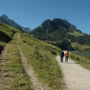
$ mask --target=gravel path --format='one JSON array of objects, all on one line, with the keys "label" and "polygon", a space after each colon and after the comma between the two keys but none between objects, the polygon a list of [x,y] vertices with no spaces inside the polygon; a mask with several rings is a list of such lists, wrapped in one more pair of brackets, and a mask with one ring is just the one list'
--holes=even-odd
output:
[{"label": "gravel path", "polygon": [[66,84],[67,88],[67,90],[90,90],[90,71],[87,70],[82,67],[78,64],[77,64],[74,62],[70,60],[69,61],[68,63],[64,63],[66,62],[62,63],[60,61],[60,56],[57,56],[56,59],[58,61],[58,65],[59,64],[61,69],[62,69],[64,76],[64,80]]}]

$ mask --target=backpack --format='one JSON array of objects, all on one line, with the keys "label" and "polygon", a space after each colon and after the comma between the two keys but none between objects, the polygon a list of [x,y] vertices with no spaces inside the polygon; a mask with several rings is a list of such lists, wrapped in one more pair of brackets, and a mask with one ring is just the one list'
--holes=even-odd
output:
[{"label": "backpack", "polygon": [[69,56],[69,51],[66,51],[65,54],[65,56]]}]

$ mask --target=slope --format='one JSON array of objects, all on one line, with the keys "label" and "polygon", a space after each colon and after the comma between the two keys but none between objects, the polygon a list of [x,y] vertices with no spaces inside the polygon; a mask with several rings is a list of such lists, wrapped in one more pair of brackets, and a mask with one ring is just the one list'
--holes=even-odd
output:
[{"label": "slope", "polygon": [[0,90],[33,90],[31,87],[31,82],[28,81],[28,79],[27,74],[26,74],[24,69],[21,63],[21,59],[19,51],[17,45],[16,41],[17,41],[16,37],[14,37],[13,40],[10,41],[5,47],[2,53],[2,59],[0,61],[0,73],[1,71],[0,76]]},{"label": "slope", "polygon": [[21,32],[19,30],[8,25],[4,24],[0,22],[0,54],[6,44],[7,43],[12,40],[13,37],[16,32]]},{"label": "slope", "polygon": [[11,19],[6,15],[2,15],[1,17],[0,15],[0,22],[4,23],[11,26],[20,30],[21,31],[30,33],[29,32],[31,31],[30,28],[26,27],[23,27],[17,23],[13,20]]},{"label": "slope", "polygon": [[[83,33],[79,30],[73,25],[66,20],[61,19],[57,18],[56,18],[52,20],[47,20],[43,22],[40,26],[33,30],[31,32],[32,35],[41,40],[44,40],[57,46],[63,49],[78,50],[90,50],[90,47],[88,49],[88,46],[90,46],[90,41],[90,35]],[[80,46],[79,48],[77,44],[75,47],[74,43],[76,43],[80,44],[81,47],[81,44],[84,48],[81,49]],[[85,47],[86,44],[87,47]]]},{"label": "slope", "polygon": [[28,34],[22,34],[20,35],[21,39],[21,48],[24,53],[25,57],[27,57],[28,63],[31,67],[32,66],[33,69],[36,73],[36,75],[39,80],[50,88],[54,90],[56,89],[57,90],[61,90],[59,89],[63,90],[63,88],[65,85],[62,78],[63,78],[62,72],[59,68],[56,61],[55,62],[55,58],[58,52],[59,52],[59,48],[56,47],[48,44],[42,41],[36,39]]},{"label": "slope", "polygon": [[[36,74],[35,76],[37,77],[40,82],[44,84],[48,87],[54,90],[56,89],[58,90],[62,89],[63,90],[63,88],[65,85],[63,81],[63,77],[62,72],[59,68],[59,67],[56,61],[55,60],[56,55],[59,51],[59,48],[56,47],[52,45],[50,45],[42,41],[38,40],[34,38],[28,34],[24,33],[22,33],[18,30],[12,27],[2,23],[0,25],[0,31],[4,33],[5,35],[1,35],[3,36],[1,37],[4,38],[6,41],[1,40],[2,43],[5,43],[6,48],[4,49],[0,63],[0,69],[1,73],[0,78],[0,86],[2,90],[11,90],[9,89],[16,90],[32,90],[33,86],[32,84],[29,80],[29,78],[25,70],[25,69],[22,64],[22,60],[21,55],[17,47],[17,44],[20,46],[24,54],[27,59],[27,64],[32,67]],[[19,32],[20,34],[21,42],[17,43],[17,35]],[[8,42],[6,39],[8,39],[5,37],[6,34],[10,39]]]}]

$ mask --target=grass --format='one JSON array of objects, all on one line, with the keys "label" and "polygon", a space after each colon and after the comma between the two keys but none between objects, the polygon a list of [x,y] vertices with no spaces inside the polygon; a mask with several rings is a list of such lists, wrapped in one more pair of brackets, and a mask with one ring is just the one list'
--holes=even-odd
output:
[{"label": "grass", "polygon": [[[21,42],[19,44],[21,47],[24,53],[28,60],[29,64],[30,65],[31,65],[36,72],[39,79],[40,80],[53,90],[63,90],[65,86],[64,82],[63,81],[63,75],[61,69],[60,69],[56,60],[56,56],[60,50],[56,47],[52,45],[46,43],[42,41],[36,39],[27,34],[20,34],[21,36]],[[16,33],[20,32],[16,29],[5,24],[1,23],[0,24],[0,31],[4,32],[5,33],[13,39],[12,41],[7,44],[8,47],[7,49],[7,53],[4,59],[0,61],[0,89],[5,90],[32,90],[31,85],[32,84],[28,81],[28,77],[21,63],[21,60],[18,48],[17,47],[17,42],[16,44],[17,38],[17,34],[15,35],[15,33]],[[90,70],[90,58],[83,57],[78,55],[76,55],[72,53],[70,57],[77,63],[80,63],[81,66],[89,70]],[[5,42],[0,41],[0,46],[5,46],[6,44]],[[81,45],[77,45],[83,49],[86,48],[90,48],[89,46],[81,47]],[[73,47],[74,46],[78,43],[73,43]],[[14,34],[15,36],[16,37],[13,38]],[[79,36],[78,32],[77,35],[78,36]],[[76,34],[75,32],[74,34]]]},{"label": "grass", "polygon": [[5,42],[0,41],[0,55],[1,53],[4,48],[6,44]]},{"label": "grass", "polygon": [[4,60],[0,61],[0,67],[1,65],[0,70],[1,71],[0,78],[0,86],[1,84],[0,89],[5,90],[32,90],[30,86],[31,84],[30,82],[29,84],[28,78],[23,67],[21,63],[21,61],[18,49],[16,44],[16,40],[14,41],[14,40],[9,43],[7,45],[8,49],[7,47],[7,53],[5,57],[4,56]]},{"label": "grass", "polygon": [[[22,48],[24,53],[27,58],[29,63],[33,68],[36,72],[39,79],[40,80],[53,90],[63,90],[65,86],[64,82],[63,81],[63,76],[62,72],[59,67],[57,61],[55,60],[56,58],[57,53],[59,52],[59,48],[56,47],[52,45],[46,43],[42,41],[36,39],[27,34],[21,34],[21,39],[22,37],[20,44],[19,44]],[[4,59],[6,60],[1,60],[0,65],[0,70],[2,73],[0,75],[0,88],[3,90],[32,90],[31,85],[32,84],[28,81],[28,77],[21,63],[21,60],[18,48],[17,47],[17,33],[16,35],[14,34],[18,32],[12,33],[14,31],[6,31],[5,33],[11,36],[13,40],[7,44],[8,48],[6,49],[7,53]],[[6,45],[6,43],[5,43],[1,41],[0,44],[2,45]],[[7,30],[10,28],[6,29],[5,26],[3,29]],[[0,23],[2,24],[0,26],[5,24]],[[13,35],[15,35],[14,39],[13,36]],[[6,25],[5,25],[6,27],[8,26]]]},{"label": "grass", "polygon": [[[4,48],[7,43],[8,39],[6,36],[10,37],[11,39],[10,40],[13,38],[13,36],[15,35],[15,33],[20,32],[20,30],[19,30],[10,26],[0,22],[0,32],[4,33],[5,35],[2,36],[2,34],[0,33],[0,54],[2,52],[3,49],[2,48]],[[3,41],[3,40],[6,40],[6,41]],[[2,36],[2,37],[1,36]]]},{"label": "grass", "polygon": [[0,41],[0,44],[1,46],[5,46],[7,44],[4,42]]},{"label": "grass", "polygon": [[84,34],[77,31],[72,31],[74,32],[70,32],[67,34],[72,35],[76,37],[79,36],[83,36]]},{"label": "grass", "polygon": [[21,46],[25,55],[28,59],[29,64],[31,65],[36,72],[38,77],[42,82],[46,84],[50,87],[53,89],[51,90],[63,90],[63,88],[65,85],[63,82],[63,78],[62,71],[60,69],[56,60],[56,56],[59,51],[59,48],[56,47],[52,45],[50,45],[42,41],[36,39],[28,35],[24,34],[22,34],[21,37],[22,37],[21,42]]},{"label": "grass", "polygon": [[13,37],[13,36],[16,32],[20,32],[21,31],[17,29],[8,25],[4,24],[0,22],[0,31],[1,31],[7,34],[8,36]]},{"label": "grass", "polygon": [[90,51],[90,46],[86,45],[82,45],[76,42],[73,42],[72,45],[73,47],[80,51]]},{"label": "grass", "polygon": [[71,56],[71,59],[75,61],[77,63],[78,63],[83,67],[89,70],[90,70],[90,58],[87,58],[83,56],[81,56],[71,53],[70,58]]},{"label": "grass", "polygon": [[[36,72],[39,79],[42,82],[46,84],[54,90],[63,90],[63,89],[65,85],[63,82],[63,76],[62,72],[59,67],[57,61],[55,60],[56,58],[57,53],[59,52],[59,48],[56,47],[52,45],[50,45],[42,41],[36,39],[27,34],[21,34],[22,38],[20,44],[20,45],[22,48],[25,55],[28,59],[29,64],[31,65]],[[12,38],[12,41],[8,43],[0,41],[0,45],[5,46],[7,44],[8,47],[6,51],[7,51],[7,53],[3,60],[0,61],[0,72],[1,70],[0,79],[0,88],[3,90],[32,90],[31,85],[31,83],[29,83],[27,74],[26,74],[24,69],[21,63],[21,60],[18,48],[17,47],[17,33],[20,32],[16,29],[8,25],[1,23],[0,24],[0,31],[3,32],[7,35]],[[15,36],[13,39],[14,34]]]}]

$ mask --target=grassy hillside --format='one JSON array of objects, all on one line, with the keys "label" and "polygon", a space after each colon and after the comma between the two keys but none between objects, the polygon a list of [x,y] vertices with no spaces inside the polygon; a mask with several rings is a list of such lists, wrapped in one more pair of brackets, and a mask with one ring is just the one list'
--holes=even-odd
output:
[{"label": "grassy hillside", "polygon": [[0,72],[1,70],[0,79],[0,89],[3,90],[32,90],[30,86],[31,84],[28,80],[27,74],[26,74],[24,69],[21,63],[21,60],[19,52],[16,41],[15,37],[14,40],[13,40],[7,44],[6,49],[5,47],[4,53],[3,53],[5,57],[4,56],[4,60],[1,60],[0,63]]},{"label": "grassy hillside", "polygon": [[67,33],[70,35],[74,36],[75,37],[79,36],[83,36],[84,34],[80,32],[76,31],[72,30],[74,31]]},{"label": "grassy hillside", "polygon": [[12,27],[8,25],[4,24],[0,22],[0,54],[6,44],[7,43],[12,40],[15,33],[20,32],[19,30]]},{"label": "grassy hillside", "polygon": [[4,24],[0,22],[0,31],[4,32],[6,34],[11,37],[13,37],[13,35],[17,32],[19,32],[19,30],[15,28],[8,25]]},{"label": "grassy hillside", "polygon": [[3,90],[32,90],[30,87],[31,84],[29,83],[28,78],[21,63],[21,61],[19,51],[17,47],[16,40],[16,36],[14,39],[14,35],[19,32],[20,32],[19,30],[8,25],[4,24],[0,22],[0,54],[1,52],[5,47],[5,49],[3,53],[4,56],[3,59],[0,60],[0,73],[1,71],[0,78],[0,89]]},{"label": "grassy hillside", "polygon": [[[67,21],[62,19],[56,18],[52,20],[47,20],[45,21],[39,26],[35,29],[31,31],[31,34],[37,38],[41,40],[47,41],[53,44],[53,42],[56,42],[55,45],[63,49],[64,50],[68,49],[71,50],[78,50],[80,48],[80,50],[82,50],[81,47],[78,47],[77,48],[72,45],[73,43],[77,43],[82,45],[82,47],[86,48],[83,50],[87,50],[88,45],[89,47],[90,45],[90,35],[83,33],[79,30],[73,25]],[[87,47],[85,47],[86,45]],[[90,48],[89,49],[90,51]]]},{"label": "grassy hillside", "polygon": [[25,55],[28,59],[29,64],[31,65],[36,72],[38,77],[42,82],[46,84],[54,90],[60,90],[61,87],[61,90],[63,90],[64,85],[65,86],[63,82],[63,78],[62,80],[63,77],[62,72],[59,68],[58,63],[56,61],[56,56],[59,51],[59,48],[56,47],[48,44],[42,41],[38,40],[34,38],[29,35],[25,34],[21,34],[20,36],[21,40],[20,42],[21,48],[22,48]]},{"label": "grassy hillside", "polygon": [[[28,64],[32,66],[35,71],[37,75],[37,76],[42,83],[44,83],[53,90],[64,90],[62,89],[66,86],[65,85],[63,81],[63,76],[62,72],[59,68],[58,64],[56,60],[56,56],[60,50],[56,47],[52,45],[50,45],[42,41],[38,40],[27,34],[21,33],[19,31],[20,35],[20,40],[19,44],[28,60]],[[2,72],[0,76],[0,88],[2,88],[2,90],[20,90],[32,90],[32,84],[28,81],[28,77],[22,65],[21,60],[20,54],[18,49],[17,46],[17,42],[16,44],[18,37],[18,30],[1,23],[1,32],[3,32],[11,38],[11,39],[8,43],[0,41],[0,45],[4,46],[5,44],[6,48],[6,54],[3,61],[2,59],[0,63],[1,68],[0,71]]]},{"label": "grassy hillside", "polygon": [[73,60],[77,63],[78,63],[83,67],[89,70],[90,70],[90,57],[87,58],[87,57],[77,55],[72,53],[70,56],[72,59]]},{"label": "grassy hillside", "polygon": [[80,51],[90,51],[90,46],[88,45],[83,45],[76,42],[73,42],[72,45],[73,48],[74,46],[75,50]]}]

